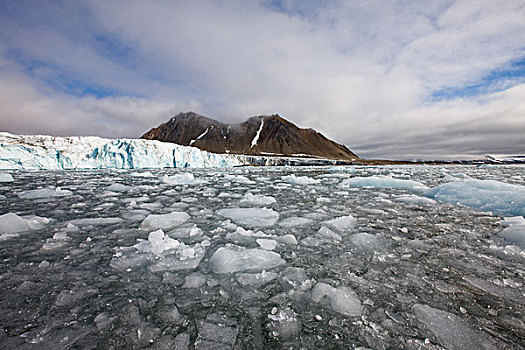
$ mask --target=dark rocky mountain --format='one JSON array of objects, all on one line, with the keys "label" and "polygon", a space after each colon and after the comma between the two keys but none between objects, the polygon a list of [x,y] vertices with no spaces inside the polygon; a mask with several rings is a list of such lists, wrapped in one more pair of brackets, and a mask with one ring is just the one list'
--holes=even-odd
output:
[{"label": "dark rocky mountain", "polygon": [[176,143],[181,145],[197,147],[204,150],[216,153],[224,153],[258,155],[304,156],[343,160],[356,160],[360,158],[344,146],[328,139],[318,132],[312,129],[303,129],[277,115],[265,116],[255,116],[242,123],[236,124],[226,124],[191,112],[178,114],[165,123],[145,133],[141,138],[145,139]]}]

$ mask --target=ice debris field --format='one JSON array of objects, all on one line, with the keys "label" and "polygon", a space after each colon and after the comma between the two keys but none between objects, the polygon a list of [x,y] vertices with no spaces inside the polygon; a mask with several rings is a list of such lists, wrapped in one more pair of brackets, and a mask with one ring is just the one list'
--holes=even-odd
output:
[{"label": "ice debris field", "polygon": [[0,295],[1,319],[0,349],[143,349],[518,349],[525,348],[525,168],[518,166],[477,167],[473,166],[400,166],[396,167],[257,167],[179,170],[175,169],[63,171],[31,171],[15,170],[0,172]]}]

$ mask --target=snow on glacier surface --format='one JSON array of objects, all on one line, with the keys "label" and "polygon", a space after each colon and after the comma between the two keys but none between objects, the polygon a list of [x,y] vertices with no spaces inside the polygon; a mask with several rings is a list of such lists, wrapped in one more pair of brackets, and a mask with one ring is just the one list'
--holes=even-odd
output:
[{"label": "snow on glacier surface", "polygon": [[[525,254],[520,196],[525,180],[523,167],[428,166],[332,167],[268,167],[213,169],[177,169],[58,171],[9,171],[16,181],[0,185],[0,281],[0,321],[5,329],[0,339],[0,348],[190,348],[277,348],[468,349],[471,344],[480,349],[524,349],[523,339],[525,311]],[[310,186],[292,184],[282,180],[290,176],[315,180]],[[342,181],[357,178],[360,185],[339,186]],[[47,197],[58,190],[72,192],[64,197]],[[381,186],[368,185],[380,178]],[[36,199],[34,193],[47,194]]]}]

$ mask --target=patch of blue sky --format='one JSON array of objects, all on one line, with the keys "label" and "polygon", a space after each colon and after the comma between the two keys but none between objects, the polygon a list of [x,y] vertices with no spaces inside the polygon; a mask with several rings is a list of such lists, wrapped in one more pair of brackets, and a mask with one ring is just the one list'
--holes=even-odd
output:
[{"label": "patch of blue sky", "polygon": [[285,13],[291,16],[297,15],[308,18],[314,18],[318,15],[321,10],[325,9],[328,5],[329,1],[325,0],[264,0],[262,4],[273,11]]},{"label": "patch of blue sky", "polygon": [[43,84],[47,87],[56,92],[79,97],[86,96],[91,96],[99,98],[114,96],[120,96],[145,97],[131,91],[126,91],[116,88],[95,82],[87,77],[85,79],[77,73],[68,70],[54,63],[33,58],[28,56],[22,52],[15,50],[10,50],[6,52],[5,57],[14,62],[30,76]]},{"label": "patch of blue sky", "polygon": [[132,46],[127,44],[118,37],[112,34],[106,32],[104,33],[100,33],[93,35],[91,44],[93,48],[99,55],[126,67],[134,68],[137,66],[136,53]]},{"label": "patch of blue sky", "polygon": [[459,98],[469,98],[502,91],[516,85],[525,83],[525,56],[512,62],[508,65],[502,68],[491,71],[478,81],[473,84],[455,87],[451,87],[436,91],[431,94],[429,99],[434,102]]}]

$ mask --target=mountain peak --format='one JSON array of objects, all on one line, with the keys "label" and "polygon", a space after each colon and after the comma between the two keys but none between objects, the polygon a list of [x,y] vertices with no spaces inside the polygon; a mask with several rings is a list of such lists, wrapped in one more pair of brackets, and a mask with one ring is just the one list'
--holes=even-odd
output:
[{"label": "mountain peak", "polygon": [[255,155],[305,156],[344,160],[355,160],[360,158],[344,146],[328,139],[318,132],[312,129],[302,129],[278,114],[254,116],[239,124],[226,124],[190,111],[191,112],[180,113],[171,118],[168,122],[150,130],[141,137],[145,139],[156,140],[197,147],[204,150],[216,153],[229,153]]}]

